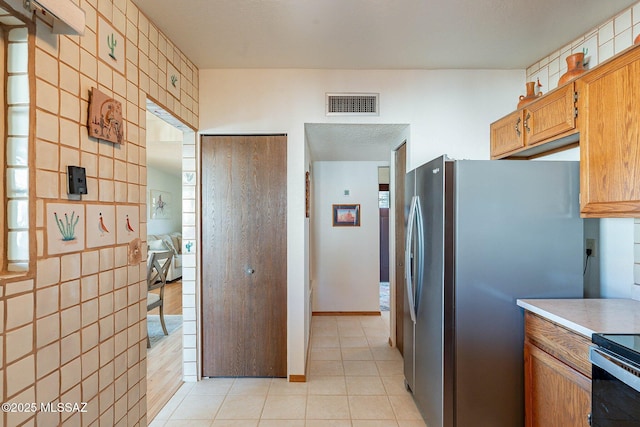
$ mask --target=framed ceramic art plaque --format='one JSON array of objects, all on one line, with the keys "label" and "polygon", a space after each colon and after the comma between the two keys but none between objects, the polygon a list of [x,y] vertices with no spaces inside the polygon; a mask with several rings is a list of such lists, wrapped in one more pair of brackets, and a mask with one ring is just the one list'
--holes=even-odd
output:
[{"label": "framed ceramic art plaque", "polygon": [[122,103],[101,92],[96,88],[92,88],[89,110],[89,132],[90,136],[117,144],[121,144],[124,139],[122,108]]}]

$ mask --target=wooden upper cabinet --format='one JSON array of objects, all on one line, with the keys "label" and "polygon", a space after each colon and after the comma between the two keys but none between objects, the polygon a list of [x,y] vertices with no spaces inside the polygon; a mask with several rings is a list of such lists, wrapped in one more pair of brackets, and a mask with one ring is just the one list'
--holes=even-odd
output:
[{"label": "wooden upper cabinet", "polygon": [[490,138],[491,144],[491,155],[492,159],[502,157],[503,154],[509,153],[524,147],[523,122],[522,111],[519,110],[491,124],[490,130],[491,134]]},{"label": "wooden upper cabinet", "polygon": [[575,105],[576,99],[576,95],[573,84],[569,84],[554,91],[534,102],[526,106],[524,112],[524,124],[526,145],[529,146],[546,141],[559,135],[569,131],[573,131],[576,127],[576,110]]},{"label": "wooden upper cabinet", "polygon": [[559,88],[501,119],[491,124],[491,159],[497,159],[507,157],[527,158],[558,148],[559,144],[549,145],[548,147],[531,149],[535,146],[576,133],[575,106],[575,100],[576,96],[573,82],[563,87]]},{"label": "wooden upper cabinet", "polygon": [[576,84],[579,94],[579,114],[581,170],[581,214],[586,217],[640,217],[640,48],[634,48],[624,54],[599,66],[579,79]]}]

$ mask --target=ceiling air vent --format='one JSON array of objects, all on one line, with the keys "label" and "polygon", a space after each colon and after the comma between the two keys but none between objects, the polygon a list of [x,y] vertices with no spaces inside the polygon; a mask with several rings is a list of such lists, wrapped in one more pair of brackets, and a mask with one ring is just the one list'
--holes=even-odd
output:
[{"label": "ceiling air vent", "polygon": [[376,93],[372,94],[340,93],[342,94],[328,93],[326,99],[326,115],[379,115],[379,94]]}]

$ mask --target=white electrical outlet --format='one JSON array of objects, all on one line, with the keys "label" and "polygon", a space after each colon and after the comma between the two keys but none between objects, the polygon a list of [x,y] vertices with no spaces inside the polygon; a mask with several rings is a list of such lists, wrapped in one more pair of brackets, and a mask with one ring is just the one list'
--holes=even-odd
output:
[{"label": "white electrical outlet", "polygon": [[586,239],[585,250],[591,250],[591,254],[590,257],[595,258],[597,253],[596,248],[596,239],[588,239],[590,238]]}]

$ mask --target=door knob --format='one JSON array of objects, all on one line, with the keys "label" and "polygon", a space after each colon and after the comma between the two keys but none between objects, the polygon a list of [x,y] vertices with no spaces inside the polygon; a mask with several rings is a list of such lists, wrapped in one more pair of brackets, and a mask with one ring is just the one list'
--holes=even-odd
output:
[{"label": "door knob", "polygon": [[255,273],[255,270],[249,267],[245,269],[245,271],[247,275],[251,275]]}]

